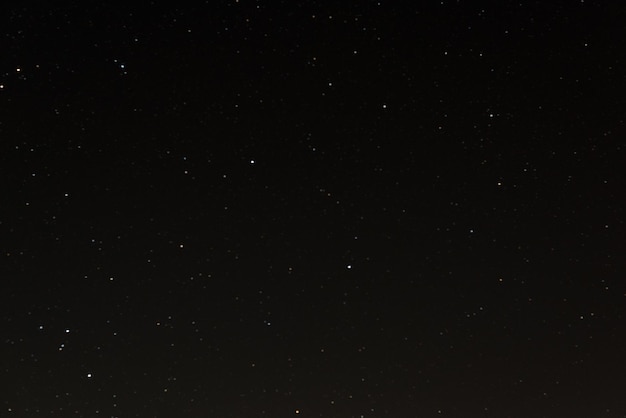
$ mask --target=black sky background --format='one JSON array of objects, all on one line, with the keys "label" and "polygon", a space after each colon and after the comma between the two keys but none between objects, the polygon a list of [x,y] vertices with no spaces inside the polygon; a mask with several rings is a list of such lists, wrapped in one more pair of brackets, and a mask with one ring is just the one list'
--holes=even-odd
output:
[{"label": "black sky background", "polygon": [[622,45],[626,9],[618,2],[468,2],[271,2],[239,0],[178,5],[165,2],[111,4],[18,2],[2,5],[0,76],[0,207],[1,417],[168,417],[626,417],[626,363],[624,251],[625,54]]}]

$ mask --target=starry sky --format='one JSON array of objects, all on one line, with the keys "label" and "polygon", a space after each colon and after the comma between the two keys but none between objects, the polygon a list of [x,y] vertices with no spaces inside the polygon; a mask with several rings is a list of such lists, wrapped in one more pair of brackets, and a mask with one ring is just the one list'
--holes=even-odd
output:
[{"label": "starry sky", "polygon": [[403,417],[626,417],[626,357],[626,225],[626,57],[621,41],[626,35],[626,8],[618,1],[317,1],[215,0],[187,5],[156,1],[112,6],[106,2],[8,2],[0,15],[0,417],[256,417],[398,418]]}]

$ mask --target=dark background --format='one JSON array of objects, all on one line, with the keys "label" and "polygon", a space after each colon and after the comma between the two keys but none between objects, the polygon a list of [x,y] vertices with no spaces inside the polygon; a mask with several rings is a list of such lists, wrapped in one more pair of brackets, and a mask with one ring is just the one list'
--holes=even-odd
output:
[{"label": "dark background", "polygon": [[626,8],[618,1],[397,1],[293,2],[238,0],[179,6],[172,2],[114,5],[85,2],[9,2],[0,8],[0,416],[5,417],[519,417],[626,417],[626,342],[625,219]]}]

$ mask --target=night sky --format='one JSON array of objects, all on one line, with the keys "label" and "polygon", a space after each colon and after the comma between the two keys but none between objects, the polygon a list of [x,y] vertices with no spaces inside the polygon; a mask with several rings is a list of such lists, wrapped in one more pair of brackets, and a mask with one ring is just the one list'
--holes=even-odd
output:
[{"label": "night sky", "polygon": [[626,7],[618,1],[315,1],[215,0],[184,7],[173,2],[113,3],[15,1],[0,6],[0,417],[308,418],[499,417],[626,417],[626,51]]}]

